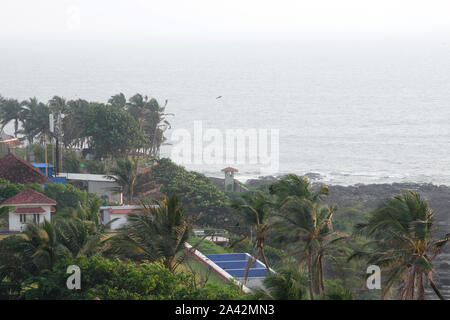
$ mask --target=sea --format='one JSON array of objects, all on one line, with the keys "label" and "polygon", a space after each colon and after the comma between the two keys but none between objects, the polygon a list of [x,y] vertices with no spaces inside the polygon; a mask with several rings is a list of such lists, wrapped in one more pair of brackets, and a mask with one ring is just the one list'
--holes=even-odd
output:
[{"label": "sea", "polygon": [[[277,167],[271,175],[312,173],[316,180],[339,185],[404,182],[427,183],[450,185],[450,37],[442,35],[377,36],[361,35],[351,37],[318,36],[302,38],[227,40],[211,39],[207,41],[180,39],[176,41],[161,39],[107,39],[94,41],[42,40],[0,42],[0,95],[22,100],[33,96],[45,102],[56,94],[70,100],[81,98],[91,101],[106,102],[110,96],[122,92],[128,97],[138,92],[156,98],[162,104],[167,100],[166,113],[172,128],[166,132],[167,144],[162,147],[161,156],[172,156],[180,132],[193,132],[195,124],[201,123],[204,129],[214,129],[225,137],[227,130],[278,130],[276,159]],[[236,178],[243,181],[265,175],[257,163],[246,162],[236,163],[225,159],[212,164],[204,161],[181,164],[210,176],[222,177],[221,169],[230,166],[237,169]],[[206,152],[198,148],[192,152]],[[5,131],[13,131],[10,125]]]}]

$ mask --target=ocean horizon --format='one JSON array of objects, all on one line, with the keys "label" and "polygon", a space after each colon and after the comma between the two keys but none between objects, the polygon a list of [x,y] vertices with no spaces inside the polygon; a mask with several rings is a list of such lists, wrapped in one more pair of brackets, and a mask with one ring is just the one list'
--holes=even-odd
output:
[{"label": "ocean horizon", "polygon": [[[442,37],[417,39],[411,38],[375,38],[362,41],[327,39],[248,43],[182,43],[169,45],[162,43],[127,43],[117,51],[118,44],[105,42],[94,46],[70,43],[64,45],[38,44],[25,50],[23,44],[14,43],[4,49],[0,61],[0,95],[22,100],[33,96],[45,102],[55,94],[68,99],[83,99],[106,103],[110,96],[122,92],[128,97],[138,92],[156,98],[162,103],[168,99],[166,111],[175,115],[168,117],[173,129],[192,130],[195,121],[201,121],[205,127],[217,129],[224,133],[227,129],[279,129],[279,170],[276,174],[294,173],[298,174],[315,173],[320,175],[318,181],[343,185],[403,182],[426,183],[450,185],[450,42],[445,42]],[[258,167],[252,164],[230,164],[225,162],[213,165],[201,164],[184,166],[211,176],[222,177],[221,169],[229,165],[238,168],[236,178],[242,181],[262,176]],[[170,156],[172,145],[162,147],[162,156]],[[169,144],[173,144],[170,129],[167,133]]]}]

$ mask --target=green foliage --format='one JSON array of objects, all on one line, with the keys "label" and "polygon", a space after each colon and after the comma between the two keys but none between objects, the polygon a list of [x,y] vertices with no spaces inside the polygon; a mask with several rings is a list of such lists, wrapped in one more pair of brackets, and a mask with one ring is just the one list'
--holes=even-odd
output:
[{"label": "green foliage", "polygon": [[[165,108],[167,103],[160,105],[156,99],[137,94],[129,98],[128,103],[124,94],[118,94],[111,98],[108,105],[94,102],[90,102],[81,99],[68,101],[61,97],[55,96],[46,103],[39,102],[35,97],[21,102],[16,99],[8,99],[1,97],[0,102],[0,129],[11,123],[14,123],[14,135],[23,134],[31,146],[38,139],[43,140],[44,136],[49,137],[53,135],[50,131],[49,116],[63,113],[62,128],[64,133],[62,141],[65,147],[85,147],[86,143],[94,152],[97,158],[103,158],[121,156],[136,153],[138,149],[151,158],[158,157],[160,147],[166,140],[164,133],[171,126],[166,118]],[[37,145],[29,149],[35,149],[36,161],[44,162],[42,148]],[[67,155],[69,162],[68,167],[77,170],[72,172],[78,172],[74,157]],[[49,162],[53,162],[52,157],[53,153],[49,152]]]},{"label": "green foliage", "polygon": [[326,290],[326,294],[325,299],[328,300],[354,300],[354,296],[352,292],[348,289],[343,286],[337,281],[330,280],[326,280],[325,283]]},{"label": "green foliage", "polygon": [[79,203],[86,204],[87,199],[95,200],[100,199],[97,195],[90,193],[89,192],[89,196],[86,190],[81,190],[70,184],[62,185],[64,184],[55,183],[53,184],[49,184],[45,186],[44,194],[53,199],[57,202],[56,208],[58,211],[65,208],[71,208],[76,209]]},{"label": "green foliage", "polygon": [[85,163],[85,168],[88,173],[93,174],[106,174],[106,169],[105,164],[103,161],[97,160],[87,160]]},{"label": "green foliage", "polygon": [[177,165],[167,158],[159,160],[157,165],[152,168],[152,174],[154,179],[161,187],[161,192],[170,196],[176,194],[178,195],[185,208],[186,215],[194,218],[197,225],[202,225],[219,226],[226,229],[225,220],[229,224],[233,224],[233,218],[229,214],[230,210],[226,206],[228,199],[225,193],[212,184],[206,176],[195,172],[186,170],[184,167]]},{"label": "green foliage", "polygon": [[165,197],[163,201],[142,201],[143,209],[137,213],[130,213],[127,218],[127,223],[119,229],[118,234],[111,239],[113,243],[112,253],[116,253],[120,256],[134,259],[138,261],[144,261],[144,260],[161,262],[173,273],[181,263],[184,256],[179,254],[185,250],[185,243],[189,237],[192,231],[191,226],[185,219],[182,205],[180,204],[176,195],[169,197]]},{"label": "green foliage", "polygon": [[266,290],[257,290],[252,297],[255,299],[264,299],[287,300],[304,300],[308,299],[308,278],[306,274],[293,266],[289,266],[281,269],[276,273],[268,275],[263,281]]},{"label": "green foliage", "polygon": [[25,189],[30,188],[38,192],[42,193],[43,191],[42,186],[38,184],[29,184],[25,185],[19,184],[13,184],[8,181],[9,180],[1,179],[0,177],[0,202],[1,202],[17,194]]},{"label": "green foliage", "polygon": [[62,167],[63,172],[78,173],[81,171],[81,167],[82,159],[77,155],[75,151],[67,149],[64,151],[63,160],[63,169]]},{"label": "green foliage", "polygon": [[30,250],[30,245],[24,241],[23,237],[19,235],[13,235],[0,240],[0,299],[10,299],[20,295],[22,283],[24,281],[38,272],[37,266],[33,263],[31,255],[29,254]]},{"label": "green foliage", "polygon": [[83,116],[84,130],[84,135],[91,138],[91,146],[95,151],[96,157],[109,156],[123,156],[131,151],[144,145],[145,141],[144,133],[139,129],[135,119],[128,113],[122,109],[101,104],[92,104]]},{"label": "green foliage", "polygon": [[371,241],[364,247],[353,254],[350,258],[366,258],[369,265],[373,264],[382,267],[384,283],[382,297],[386,296],[392,287],[399,285],[400,299],[425,299],[425,283],[429,283],[439,298],[443,299],[441,294],[434,284],[432,277],[434,273],[433,260],[450,239],[450,234],[436,239],[436,230],[434,226],[434,214],[427,202],[418,192],[406,191],[400,195],[388,200],[372,212],[367,222],[356,225],[354,234],[367,236]]},{"label": "green foliage", "polygon": [[134,187],[136,182],[137,172],[137,163],[126,158],[124,159],[116,159],[116,165],[110,171],[110,175],[108,175],[108,178],[117,183],[119,187],[115,191],[119,192],[123,191],[128,203],[132,202],[134,194]]},{"label": "green foliage", "polygon": [[334,230],[339,232],[352,233],[355,225],[362,223],[368,219],[369,215],[369,209],[365,208],[362,203],[356,203],[351,206],[339,208],[336,213],[333,224]]},{"label": "green foliage", "polygon": [[198,237],[191,237],[188,242],[194,247],[198,244],[200,244],[195,248],[204,254],[213,254],[230,253],[231,251],[214,243],[214,242]]},{"label": "green foliage", "polygon": [[349,237],[347,235],[336,233],[333,229],[333,216],[336,210],[335,206],[329,207],[321,204],[322,198],[328,194],[328,188],[324,185],[318,191],[313,190],[307,178],[290,174],[271,186],[270,190],[277,198],[277,206],[281,212],[272,226],[277,230],[277,240],[292,254],[297,256],[299,265],[306,265],[308,270],[310,299],[314,300],[316,293],[319,297],[323,297],[325,290],[324,282],[325,278],[324,269],[324,260],[328,258],[334,260],[335,255],[344,251],[338,243]]},{"label": "green foliage", "polygon": [[[143,263],[138,266],[132,263],[123,262],[117,259],[113,260],[104,259],[99,256],[94,256],[89,258],[82,257],[60,261],[51,271],[44,270],[37,277],[33,277],[27,280],[28,287],[23,296],[26,299],[86,299],[91,300],[97,297],[103,300],[122,300],[187,299],[232,299],[240,297],[237,289],[233,287],[219,287],[215,285],[207,284],[204,288],[196,289],[191,275],[180,273],[172,273],[162,265],[155,263]],[[67,275],[66,270],[69,265],[78,265],[81,270],[81,290],[68,290],[66,286]]]},{"label": "green foliage", "polygon": [[[45,161],[45,151],[43,146],[39,143],[34,143],[27,146],[25,152],[24,156],[29,154],[32,153],[34,154],[34,158],[33,162],[44,163]],[[50,163],[54,163],[53,154],[53,150],[54,146],[51,144],[47,144],[47,162]]]}]

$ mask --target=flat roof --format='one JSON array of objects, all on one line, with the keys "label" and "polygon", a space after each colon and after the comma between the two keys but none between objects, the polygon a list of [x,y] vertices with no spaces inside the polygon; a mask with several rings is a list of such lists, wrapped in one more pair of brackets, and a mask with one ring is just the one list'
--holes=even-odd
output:
[{"label": "flat roof", "polygon": [[[31,162],[32,165],[38,168],[45,168],[46,164],[45,163],[41,163]],[[49,168],[53,168],[55,166],[51,165],[53,164],[47,163],[47,167]]]},{"label": "flat roof", "polygon": [[115,181],[111,179],[107,178],[107,176],[106,175],[98,174],[94,174],[74,173],[61,173],[56,176],[60,177],[64,177],[69,180],[93,181],[102,182],[106,182],[115,183]]}]

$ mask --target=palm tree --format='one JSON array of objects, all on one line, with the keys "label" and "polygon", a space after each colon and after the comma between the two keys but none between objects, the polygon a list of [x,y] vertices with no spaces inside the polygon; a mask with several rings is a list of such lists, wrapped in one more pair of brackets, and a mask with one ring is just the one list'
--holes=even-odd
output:
[{"label": "palm tree", "polygon": [[19,132],[19,125],[23,119],[23,106],[18,100],[14,99],[2,99],[0,106],[0,123],[2,131],[6,125],[13,121],[14,123],[14,135],[17,139],[17,135]]},{"label": "palm tree", "polygon": [[382,291],[383,299],[394,285],[398,285],[399,292],[402,299],[411,299],[423,300],[425,296],[425,286],[428,282],[439,298],[444,299],[433,281],[432,276],[434,272],[433,259],[440,253],[441,249],[450,239],[450,233],[441,238],[435,239],[436,231],[433,226],[434,220],[434,215],[427,202],[422,198],[420,194],[412,191],[407,191],[379,206],[372,214],[367,223],[357,225],[355,229],[356,234],[364,235],[373,240],[368,245],[371,250],[355,252],[350,258],[357,258],[366,257],[369,264],[379,265],[387,275],[384,287]]},{"label": "palm tree", "polygon": [[165,101],[164,105],[160,105],[156,99],[153,98],[149,100],[148,106],[151,112],[149,118],[144,125],[144,131],[148,133],[150,142],[149,147],[149,152],[152,157],[159,157],[160,148],[166,140],[164,132],[172,127],[169,122],[165,117],[174,114],[165,113],[165,109],[167,105],[168,101]]},{"label": "palm tree", "polygon": [[29,143],[32,144],[34,139],[37,137],[43,137],[47,134],[50,134],[49,117],[50,111],[47,105],[38,101],[36,98],[31,98],[27,101],[24,101],[23,104],[24,108],[22,117],[23,121],[23,130],[21,131],[27,138]]},{"label": "palm tree", "polygon": [[109,104],[115,107],[121,108],[124,109],[127,103],[125,95],[122,92],[111,97],[108,101]]},{"label": "palm tree", "polygon": [[6,206],[4,207],[0,207],[0,227],[2,227],[2,225],[3,221],[2,221],[6,215],[10,212],[11,208],[11,207]]},{"label": "palm tree", "polygon": [[[261,256],[269,273],[270,269],[264,250],[265,239],[270,229],[270,224],[268,223],[268,219],[270,212],[270,208],[271,204],[267,196],[260,192],[254,194],[244,194],[241,199],[241,203],[235,202],[232,206],[240,211],[247,225],[249,225],[255,236],[255,240],[253,243],[253,249],[254,253],[247,263],[245,275],[245,281],[247,281],[249,269],[254,262]],[[245,237],[233,244],[231,247],[248,239],[247,235]]]},{"label": "palm tree", "polygon": [[191,231],[191,227],[185,219],[183,212],[183,208],[176,195],[169,197],[164,197],[163,201],[149,200],[143,200],[141,212],[129,214],[125,225],[119,229],[118,235],[112,238],[112,252],[118,254],[123,257],[127,257],[141,261],[147,260],[152,262],[155,261],[161,262],[170,272],[174,273],[183,260],[185,256],[183,252],[185,248],[185,243],[189,238]]},{"label": "palm tree", "polygon": [[116,182],[120,187],[113,189],[118,192],[123,191],[127,199],[128,204],[132,202],[134,194],[134,187],[136,182],[137,172],[137,162],[126,159],[122,160],[118,159],[116,162],[116,166],[110,169],[111,174],[106,177]]},{"label": "palm tree", "polygon": [[268,300],[266,299],[281,300],[303,300],[307,299],[308,293],[308,283],[307,276],[295,266],[290,265],[285,267],[284,267],[276,272],[266,276],[263,282],[265,289],[255,290],[252,298],[257,300],[261,299]]},{"label": "palm tree", "polygon": [[102,233],[98,232],[89,221],[83,220],[77,217],[67,218],[55,219],[57,240],[66,250],[70,252],[70,256],[75,257],[82,255],[88,256],[94,254],[97,250],[102,242]]},{"label": "palm tree", "polygon": [[31,257],[33,262],[39,270],[46,269],[51,269],[60,258],[68,254],[68,249],[58,240],[57,229],[54,224],[46,220],[41,224],[28,224],[24,232],[24,240],[29,245],[27,254]]},{"label": "palm tree", "polygon": [[[166,120],[166,116],[171,115],[164,112],[167,104],[167,99],[164,105],[160,105],[156,99],[152,98],[149,100],[147,96],[143,96],[140,94],[136,94],[130,98],[128,103],[126,105],[126,110],[134,117],[138,124],[139,129],[144,131],[147,135],[149,142],[149,144],[146,150],[150,157],[158,158],[160,147],[165,141],[164,132],[168,129],[170,129],[170,123]],[[121,100],[121,97],[114,96],[111,101]]]},{"label": "palm tree", "polygon": [[330,208],[319,203],[323,196],[328,194],[328,188],[322,185],[317,191],[313,191],[307,178],[290,174],[271,186],[270,190],[277,198],[277,204],[281,214],[274,215],[273,227],[277,231],[275,238],[282,244],[287,247],[291,247],[291,254],[298,257],[300,265],[307,264],[310,297],[313,301],[316,291],[322,298],[325,292],[324,279],[324,258],[329,257],[333,260],[333,253],[338,249],[337,243],[347,238],[347,236],[333,231],[332,223],[333,215],[336,210],[335,205]]},{"label": "palm tree", "polygon": [[297,256],[300,265],[306,264],[308,269],[310,297],[313,301],[316,291],[322,298],[325,292],[324,281],[324,260],[327,256],[332,258],[334,253],[339,250],[338,243],[346,238],[346,236],[332,231],[332,220],[336,207],[322,206],[316,202],[305,200],[292,199],[282,207],[282,213],[276,217],[279,219],[273,224],[278,233],[275,237],[278,241],[291,249],[290,255]]},{"label": "palm tree", "polygon": [[323,199],[323,197],[329,195],[329,190],[327,186],[323,185],[315,191],[312,189],[308,179],[294,174],[288,174],[278,181],[270,186],[270,193],[276,196],[278,200],[278,206],[281,207],[284,201],[286,201],[292,198],[301,199],[306,199],[317,202]]},{"label": "palm tree", "polygon": [[69,107],[69,106],[64,98],[58,96],[54,96],[53,98],[49,100],[49,106],[52,113],[64,113],[68,111]]}]

